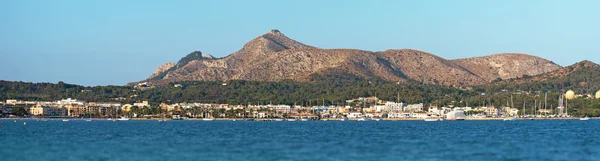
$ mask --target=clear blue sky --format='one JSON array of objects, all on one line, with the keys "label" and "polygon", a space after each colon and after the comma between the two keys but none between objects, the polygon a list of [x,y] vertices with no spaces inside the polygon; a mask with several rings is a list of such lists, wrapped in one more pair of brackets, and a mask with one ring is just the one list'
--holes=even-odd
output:
[{"label": "clear blue sky", "polygon": [[241,48],[244,43],[272,29],[278,29],[287,36],[309,45],[325,48],[353,48],[375,51],[390,49],[409,48],[422,50],[450,59],[478,56],[507,52],[526,53],[546,58],[564,66],[586,59],[600,63],[600,9],[600,1],[592,0],[587,1],[519,0],[377,0],[369,1],[327,0],[253,1],[207,0],[174,1],[132,0],[0,0],[0,57],[1,80],[16,80],[36,82],[63,82],[85,85],[119,85],[147,78],[158,65],[175,61],[196,49],[221,58]]}]

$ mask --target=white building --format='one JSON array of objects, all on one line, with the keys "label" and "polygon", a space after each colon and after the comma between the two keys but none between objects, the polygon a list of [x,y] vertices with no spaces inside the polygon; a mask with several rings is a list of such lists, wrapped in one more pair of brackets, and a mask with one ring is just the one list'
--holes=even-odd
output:
[{"label": "white building", "polygon": [[352,113],[348,113],[347,116],[349,118],[359,118],[363,117],[362,113],[354,112],[350,112]]},{"label": "white building", "polygon": [[402,109],[404,110],[402,111],[409,111],[418,112],[422,112],[423,110],[423,103],[419,103],[421,104],[414,104],[408,105]]}]

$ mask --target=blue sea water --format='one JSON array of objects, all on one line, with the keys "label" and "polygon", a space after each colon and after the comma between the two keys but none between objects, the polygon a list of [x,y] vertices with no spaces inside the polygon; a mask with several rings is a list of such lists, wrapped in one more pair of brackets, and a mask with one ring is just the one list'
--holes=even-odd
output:
[{"label": "blue sea water", "polygon": [[337,160],[341,161],[356,160],[409,160],[413,161],[446,160],[472,160],[476,161],[489,160],[525,161],[560,160],[576,161],[581,160],[600,160],[600,120],[580,121],[576,120],[570,121],[445,121],[441,122],[403,121],[359,122],[351,121],[273,122],[247,121],[170,121],[166,122],[148,121],[95,121],[91,122],[79,121],[49,121],[45,122],[32,120],[0,120],[4,122],[0,127],[0,161],[78,160],[244,160],[258,161],[265,160],[299,160],[314,161]]}]

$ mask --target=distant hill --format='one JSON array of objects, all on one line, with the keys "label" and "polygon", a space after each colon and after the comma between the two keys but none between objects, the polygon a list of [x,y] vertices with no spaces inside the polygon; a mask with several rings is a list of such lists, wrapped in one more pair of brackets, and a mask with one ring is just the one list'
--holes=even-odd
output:
[{"label": "distant hill", "polygon": [[586,60],[546,73],[533,76],[527,76],[520,78],[510,79],[490,84],[490,86],[494,86],[498,88],[531,90],[536,91],[542,90],[549,91],[558,91],[573,90],[578,94],[588,94],[593,95],[596,91],[600,89],[600,65]]},{"label": "distant hill", "polygon": [[183,58],[177,63],[169,63],[161,66],[145,81],[164,84],[169,82],[192,81],[226,81],[230,80],[273,81],[292,80],[302,82],[311,82],[318,78],[335,78],[358,77],[364,79],[371,79],[375,78],[397,82],[417,81],[422,83],[449,86],[469,86],[482,85],[498,79],[508,79],[520,77],[524,75],[535,75],[559,69],[561,67],[550,61],[534,56],[522,54],[499,54],[483,57],[452,60],[448,60],[423,51],[408,49],[390,50],[375,52],[353,49],[322,49],[301,43],[287,37],[278,30],[272,30],[267,33],[257,37],[247,43],[238,51],[224,58],[215,58],[197,51],[191,53]]}]

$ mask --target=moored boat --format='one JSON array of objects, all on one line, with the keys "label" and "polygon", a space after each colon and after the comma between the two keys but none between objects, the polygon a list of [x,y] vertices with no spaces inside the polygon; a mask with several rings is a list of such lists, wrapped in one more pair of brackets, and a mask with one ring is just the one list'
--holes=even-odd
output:
[{"label": "moored boat", "polygon": [[370,121],[371,119],[367,117],[362,117],[357,120],[358,121]]},{"label": "moored boat", "polygon": [[438,121],[438,119],[436,118],[425,118],[424,121],[429,122]]},{"label": "moored boat", "polygon": [[119,121],[128,121],[131,119],[126,117],[122,117],[117,120]]}]

